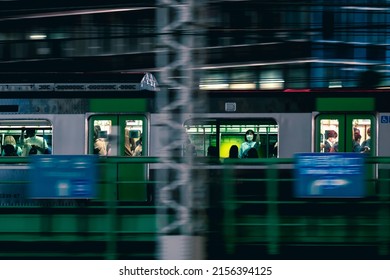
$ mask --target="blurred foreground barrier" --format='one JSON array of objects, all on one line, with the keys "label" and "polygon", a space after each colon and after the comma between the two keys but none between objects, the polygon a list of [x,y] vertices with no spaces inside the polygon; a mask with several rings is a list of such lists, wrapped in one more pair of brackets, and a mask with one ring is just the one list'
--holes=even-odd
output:
[{"label": "blurred foreground barrier", "polygon": [[[268,259],[272,258],[291,259],[345,259],[390,258],[390,205],[389,200],[390,158],[365,157],[364,168],[370,171],[365,173],[364,185],[371,189],[365,196],[349,198],[341,197],[297,197],[294,190],[296,177],[294,159],[250,159],[211,161],[207,159],[197,159],[190,166],[195,185],[199,176],[203,176],[202,185],[197,187],[193,193],[194,205],[190,212],[194,230],[206,236],[206,259]],[[162,219],[173,219],[178,213],[169,210],[162,213],[154,196],[159,185],[168,183],[156,180],[158,172],[166,170],[159,159],[150,157],[130,158],[96,158],[96,198],[53,198],[31,199],[26,196],[31,182],[29,159],[19,158],[0,158],[0,258],[9,259],[158,259],[159,235],[158,223]],[[47,179],[41,186],[48,185]]]},{"label": "blurred foreground barrier", "polygon": [[[366,190],[364,196],[347,197],[297,196],[295,188],[297,179],[294,159],[273,159],[269,160],[255,159],[242,161],[232,160],[225,161],[229,166],[224,169],[223,197],[222,204],[223,211],[221,236],[225,253],[235,259],[267,259],[271,258],[292,259],[344,259],[389,258],[390,224],[389,192],[390,168],[390,158],[364,157],[364,176],[361,182]],[[346,171],[351,166],[345,166]],[[357,183],[356,187],[361,188]]]}]

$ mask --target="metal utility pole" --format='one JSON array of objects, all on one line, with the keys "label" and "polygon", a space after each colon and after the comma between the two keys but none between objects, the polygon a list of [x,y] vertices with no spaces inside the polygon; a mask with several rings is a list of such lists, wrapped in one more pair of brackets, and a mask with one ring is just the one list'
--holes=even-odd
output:
[{"label": "metal utility pole", "polygon": [[205,238],[201,228],[205,226],[205,219],[199,218],[200,207],[198,202],[204,194],[203,185],[200,178],[193,178],[193,161],[192,156],[183,157],[182,151],[187,137],[184,126],[184,115],[194,111],[194,104],[199,104],[197,92],[199,88],[198,79],[198,72],[194,70],[203,60],[201,53],[195,54],[195,48],[200,49],[203,43],[202,17],[204,16],[203,8],[203,0],[159,0],[157,13],[158,41],[157,67],[160,71],[158,78],[161,90],[158,95],[155,108],[159,108],[159,124],[161,128],[158,137],[160,149],[160,156],[162,163],[158,181],[165,181],[158,186],[156,193],[159,207],[158,226],[160,235],[159,240],[159,259],[205,259]]}]

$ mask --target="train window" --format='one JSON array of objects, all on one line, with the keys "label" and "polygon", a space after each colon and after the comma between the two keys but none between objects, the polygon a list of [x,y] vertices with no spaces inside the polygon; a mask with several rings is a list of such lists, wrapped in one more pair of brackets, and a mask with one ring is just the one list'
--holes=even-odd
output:
[{"label": "train window", "polygon": [[137,115],[95,115],[90,117],[89,122],[89,153],[105,156],[142,156],[147,154],[147,141],[143,142],[143,137],[148,137],[145,134],[147,121],[145,116]]},{"label": "train window", "polygon": [[242,144],[245,140],[245,133],[249,130],[253,130],[255,133],[255,137],[253,140],[254,142],[258,131],[260,139],[260,145],[258,149],[258,157],[263,158],[277,157],[278,126],[274,120],[270,120],[265,123],[264,122],[260,122],[252,124],[221,124],[220,129],[220,157],[224,158],[228,158],[230,149],[234,145],[240,148]]},{"label": "train window", "polygon": [[339,152],[338,147],[339,129],[340,125],[338,119],[329,119],[325,118],[320,121],[320,151],[323,152]]},{"label": "train window", "polygon": [[[189,144],[193,145],[186,145],[186,149],[184,149],[183,153],[186,154],[190,152],[194,155],[199,156],[207,156],[210,149],[209,147],[217,147],[217,140],[216,124],[204,124],[200,123],[195,125],[186,125],[186,130],[188,137]],[[187,150],[191,147],[191,151]]]},{"label": "train window", "polygon": [[319,115],[317,119],[316,152],[354,152],[375,154],[375,147],[371,145],[371,137],[375,134],[371,134],[371,129],[374,122],[374,117],[370,115],[364,114],[356,115],[358,114],[335,114],[331,115]]},{"label": "train window", "polygon": [[94,136],[93,134],[94,139],[93,154],[101,155],[104,156],[108,155],[112,155],[112,146],[113,142],[109,140],[113,139],[113,125],[111,120],[107,119],[102,119],[104,120],[94,120],[93,124],[94,130]]},{"label": "train window", "polygon": [[352,130],[351,132],[353,136],[352,135],[351,148],[352,152],[370,153],[371,151],[371,138],[371,119],[362,119],[352,118],[351,122]]},{"label": "train window", "polygon": [[46,120],[1,120],[0,123],[1,156],[27,156],[37,154],[51,154],[53,150],[52,141],[52,126],[50,122]]},{"label": "train window", "polygon": [[142,156],[142,139],[143,125],[143,121],[141,120],[126,120],[125,122],[125,126],[124,130],[125,139],[124,146],[125,156]]},{"label": "train window", "polygon": [[228,158],[229,156],[230,148],[235,145],[240,148],[245,139],[245,133],[249,130],[253,130],[256,135],[258,131],[260,139],[260,144],[257,150],[258,157],[265,158],[274,157],[278,156],[277,148],[278,134],[278,126],[275,120],[271,119],[263,119],[259,120],[241,121],[233,120],[208,120],[198,121],[192,120],[186,123],[185,125],[189,143],[187,143],[186,147],[191,146],[195,151],[196,156],[208,156],[210,151],[214,151],[208,147],[215,147],[217,154],[220,158]]},{"label": "train window", "polygon": [[228,89],[229,87],[228,78],[228,74],[219,70],[210,70],[205,76],[201,77],[199,88],[203,90],[215,90]]}]

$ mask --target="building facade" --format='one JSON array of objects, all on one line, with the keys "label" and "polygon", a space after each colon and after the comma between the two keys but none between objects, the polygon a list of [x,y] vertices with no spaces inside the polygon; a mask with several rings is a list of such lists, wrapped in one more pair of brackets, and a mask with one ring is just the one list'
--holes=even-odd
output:
[{"label": "building facade", "polygon": [[[206,1],[207,22],[204,28],[207,36],[202,48],[193,52],[204,52],[206,59],[201,69],[200,87],[206,89],[278,89],[301,88],[356,87],[390,87],[389,67],[390,63],[390,4],[387,0],[281,1]],[[33,5],[24,0],[0,2],[0,72],[19,71],[126,71],[139,70],[158,71],[155,60],[158,53],[157,32],[159,23],[156,19],[157,1],[136,1],[114,0],[108,5],[103,1],[80,1],[70,6],[68,2],[41,1],[39,5]]]}]

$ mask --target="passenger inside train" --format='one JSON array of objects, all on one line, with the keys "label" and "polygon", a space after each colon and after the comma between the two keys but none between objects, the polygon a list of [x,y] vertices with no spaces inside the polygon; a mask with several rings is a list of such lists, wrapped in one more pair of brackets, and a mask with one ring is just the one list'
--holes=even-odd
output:
[{"label": "passenger inside train", "polygon": [[371,129],[369,128],[367,128],[367,136],[366,140],[362,142],[360,152],[363,153],[370,153],[371,149],[370,146],[371,148]]},{"label": "passenger inside train", "polygon": [[124,149],[125,153],[125,156],[142,156],[142,134],[140,130],[135,130],[130,128],[126,128],[125,131],[125,145]]},{"label": "passenger inside train", "polygon": [[327,131],[326,139],[323,145],[323,150],[325,153],[332,152],[336,152],[335,145],[337,136],[338,136],[337,132],[333,130],[328,130],[330,131]]},{"label": "passenger inside train", "polygon": [[99,125],[95,125],[94,128],[94,154],[98,155],[103,156],[107,155],[107,146],[106,142],[102,139],[101,134],[101,128]]},{"label": "passenger inside train", "polygon": [[[251,148],[253,148],[257,151],[259,148],[261,143],[260,141],[260,137],[258,129],[257,130],[256,140],[254,142],[255,132],[251,129],[249,129],[245,134],[245,141],[241,144],[239,152],[239,158],[245,158],[249,157],[249,152]],[[252,154],[251,156],[253,157],[254,155]]]},{"label": "passenger inside train", "polygon": [[232,145],[229,151],[229,158],[238,158],[238,146],[236,145]]},{"label": "passenger inside train", "polygon": [[133,156],[142,156],[142,135],[141,133],[139,139],[135,142],[135,146],[136,146],[134,151]]},{"label": "passenger inside train", "polygon": [[355,152],[360,152],[361,148],[360,142],[362,137],[360,133],[360,131],[359,129],[355,129],[352,142],[352,151]]},{"label": "passenger inside train", "polygon": [[16,141],[14,137],[11,135],[7,135],[4,139],[4,143],[2,146],[2,150],[1,155],[4,156],[21,156],[22,154],[22,149],[18,146],[16,145]]},{"label": "passenger inside train", "polygon": [[[28,128],[26,129],[22,128],[21,135],[21,144],[23,148],[22,149],[22,155],[25,156],[37,154],[51,154],[51,150],[48,145],[46,139],[40,136],[36,136],[36,129],[32,128]],[[26,134],[27,138],[25,139],[24,131],[26,131]]]}]

